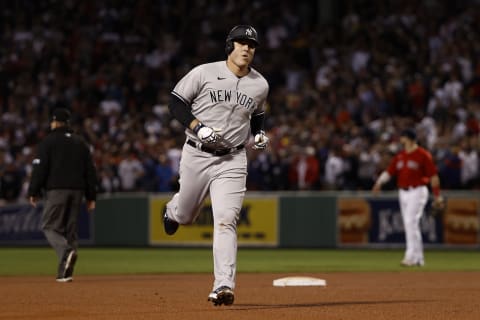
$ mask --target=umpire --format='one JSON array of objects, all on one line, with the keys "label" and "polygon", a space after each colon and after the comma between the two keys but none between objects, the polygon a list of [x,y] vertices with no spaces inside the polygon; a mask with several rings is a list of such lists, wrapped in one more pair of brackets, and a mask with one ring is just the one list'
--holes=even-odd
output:
[{"label": "umpire", "polygon": [[77,223],[83,197],[87,199],[87,208],[90,212],[95,209],[96,191],[96,172],[89,148],[85,142],[80,136],[73,133],[69,126],[71,114],[67,109],[58,108],[53,111],[50,124],[51,131],[39,145],[36,158],[32,162],[32,173],[28,191],[29,200],[32,206],[36,207],[37,201],[44,193],[45,197],[44,209],[42,219],[42,229],[48,241],[55,251],[59,260],[57,282],[71,282],[77,255],[78,242],[77,237]]}]

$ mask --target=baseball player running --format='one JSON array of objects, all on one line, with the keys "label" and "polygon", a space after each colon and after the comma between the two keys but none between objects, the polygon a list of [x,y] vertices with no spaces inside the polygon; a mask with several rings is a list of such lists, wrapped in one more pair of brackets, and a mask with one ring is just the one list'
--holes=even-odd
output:
[{"label": "baseball player running", "polygon": [[179,174],[180,189],[167,204],[163,218],[165,232],[171,236],[176,232],[180,224],[190,224],[195,221],[204,200],[209,192],[211,198],[214,224],[213,243],[214,277],[213,290],[207,298],[215,305],[233,305],[235,284],[237,245],[237,222],[246,190],[247,160],[245,145],[252,133],[254,137],[254,149],[265,149],[269,140],[263,129],[265,110],[265,104],[269,88],[267,82],[261,74],[250,66],[259,43],[256,30],[247,24],[234,27],[227,36],[225,49],[228,60],[200,65],[194,68],[179,81],[171,93],[169,109],[174,118],[185,126],[186,140],[182,152]]},{"label": "baseball player running", "polygon": [[435,202],[440,204],[443,200],[440,194],[440,181],[437,174],[437,170],[430,153],[425,149],[419,146],[416,141],[416,135],[413,130],[407,129],[402,132],[400,138],[400,142],[404,147],[391,161],[387,169],[381,173],[373,187],[374,192],[380,191],[382,184],[388,182],[391,176],[396,176],[396,180],[399,191],[399,200],[400,208],[403,220],[406,240],[406,250],[401,265],[407,267],[424,265],[424,259],[422,239],[420,227],[420,219],[424,211],[428,198],[428,192],[427,183],[430,182]]}]

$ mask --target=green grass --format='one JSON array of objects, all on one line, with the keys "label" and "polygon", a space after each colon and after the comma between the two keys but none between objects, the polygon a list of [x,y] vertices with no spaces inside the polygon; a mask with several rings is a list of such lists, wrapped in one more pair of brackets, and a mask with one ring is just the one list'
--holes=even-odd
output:
[{"label": "green grass", "polygon": [[[279,273],[294,272],[312,273],[321,272],[363,272],[406,271],[398,265],[402,257],[403,251],[399,249],[385,250],[353,250],[339,249],[335,250],[315,249],[249,249],[241,248],[238,253],[238,272],[275,272]],[[146,274],[169,273],[199,273],[212,272],[212,254],[210,249],[146,248],[80,248],[76,274]],[[56,257],[52,248],[0,248],[0,276],[27,275],[50,275],[56,271]],[[426,266],[422,268],[407,269],[409,271],[480,271],[480,252],[471,250],[463,251],[441,250],[431,250],[426,252]]]}]

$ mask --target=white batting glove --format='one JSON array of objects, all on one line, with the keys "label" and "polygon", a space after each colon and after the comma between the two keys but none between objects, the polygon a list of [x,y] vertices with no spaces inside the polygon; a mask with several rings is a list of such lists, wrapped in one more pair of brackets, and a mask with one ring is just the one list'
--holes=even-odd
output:
[{"label": "white batting glove", "polygon": [[266,148],[269,142],[269,138],[266,136],[264,131],[260,131],[255,135],[254,140],[254,142],[253,149],[260,150],[262,150]]},{"label": "white batting glove", "polygon": [[199,123],[194,130],[198,137],[201,141],[202,143],[211,144],[218,142],[220,138],[220,137],[212,128],[202,125],[204,124]]}]

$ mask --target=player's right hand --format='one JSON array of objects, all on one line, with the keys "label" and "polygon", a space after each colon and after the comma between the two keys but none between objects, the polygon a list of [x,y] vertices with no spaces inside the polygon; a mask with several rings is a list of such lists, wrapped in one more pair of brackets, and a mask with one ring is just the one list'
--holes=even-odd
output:
[{"label": "player's right hand", "polygon": [[373,187],[372,188],[372,192],[375,193],[379,193],[381,190],[381,185],[379,183],[375,183]]},{"label": "player's right hand", "polygon": [[264,131],[260,131],[255,135],[254,140],[254,142],[253,149],[260,150],[262,150],[266,148],[269,142],[269,138],[266,136]]},{"label": "player's right hand", "polygon": [[217,142],[221,138],[220,137],[212,128],[202,125],[197,131],[196,133],[198,137],[201,141],[203,143],[212,144]]}]

